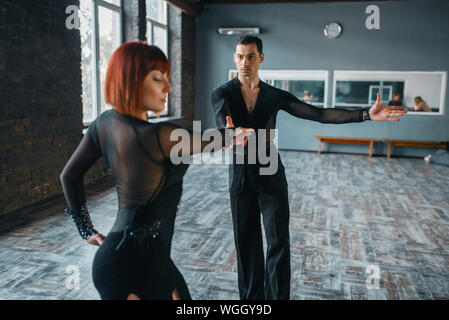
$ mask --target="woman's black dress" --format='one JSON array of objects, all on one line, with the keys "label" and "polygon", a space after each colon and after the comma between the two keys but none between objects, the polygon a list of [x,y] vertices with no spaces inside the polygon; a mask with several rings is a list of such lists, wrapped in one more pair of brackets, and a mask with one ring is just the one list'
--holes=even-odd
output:
[{"label": "woman's black dress", "polygon": [[[169,123],[153,124],[118,112],[113,109],[101,114],[89,127],[79,146],[69,160],[60,176],[69,209],[77,213],[86,201],[83,185],[83,175],[99,157],[104,156],[111,170],[118,194],[119,208],[116,221],[105,240],[96,253],[93,264],[93,281],[102,299],[126,299],[131,292],[142,299],[171,299],[173,290],[177,289],[182,299],[192,299],[185,281],[170,257],[171,242],[176,214],[181,197],[183,177],[189,164],[174,165],[169,158],[171,148],[179,142],[170,140],[170,134],[179,127]],[[197,146],[187,139],[182,141],[182,148],[189,148],[190,153],[200,152],[208,142],[202,142]],[[214,141],[214,146],[220,149],[225,140],[224,130],[220,130],[223,137],[222,141]]]}]

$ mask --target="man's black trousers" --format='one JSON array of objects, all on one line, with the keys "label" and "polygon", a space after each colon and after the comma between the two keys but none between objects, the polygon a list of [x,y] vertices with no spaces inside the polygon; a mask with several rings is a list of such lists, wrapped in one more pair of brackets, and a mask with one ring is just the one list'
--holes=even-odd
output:
[{"label": "man's black trousers", "polygon": [[[289,215],[288,190],[287,186],[281,188],[277,191],[271,193],[255,191],[249,184],[245,183],[242,193],[230,195],[234,234],[234,239],[236,248],[238,269],[238,280],[240,299],[245,300],[260,300],[267,299],[271,300],[282,299],[288,300],[290,295],[290,281],[291,273],[290,260]],[[265,264],[264,257],[260,215],[262,215],[267,245],[267,255]]]}]

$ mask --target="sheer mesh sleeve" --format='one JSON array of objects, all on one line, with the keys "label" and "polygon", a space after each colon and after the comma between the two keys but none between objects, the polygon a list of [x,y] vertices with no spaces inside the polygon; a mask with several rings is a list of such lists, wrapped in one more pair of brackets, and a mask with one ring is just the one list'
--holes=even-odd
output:
[{"label": "sheer mesh sleeve", "polygon": [[218,128],[225,128],[226,126],[226,116],[230,116],[229,101],[225,96],[223,89],[219,88],[217,88],[212,92],[211,99],[212,105],[213,105],[216,122]]},{"label": "sheer mesh sleeve", "polygon": [[70,158],[60,174],[60,179],[66,201],[68,205],[66,212],[71,215],[82,237],[86,239],[96,231],[91,224],[85,197],[85,192],[83,184],[83,179],[84,175],[88,170],[102,154],[93,142],[91,137],[93,129],[93,125],[92,125],[82,139],[75,151]]},{"label": "sheer mesh sleeve", "polygon": [[333,123],[337,124],[340,123],[361,122],[363,121],[362,114],[363,108],[354,110],[338,109],[329,109],[319,108],[301,101],[289,92],[282,92],[282,103],[279,109],[283,110],[296,117],[319,122],[324,123]]},{"label": "sheer mesh sleeve", "polygon": [[66,199],[69,209],[73,211],[80,211],[82,205],[86,202],[85,197],[85,193],[83,185],[83,176],[102,154],[92,140],[91,135],[92,128],[89,128],[88,133],[85,134],[80,143],[64,167],[60,175],[60,179],[63,189],[64,195]]},{"label": "sheer mesh sleeve", "polygon": [[209,129],[202,132],[195,132],[180,127],[171,123],[158,125],[158,137],[163,154],[165,158],[170,157],[170,154],[181,156],[189,156],[196,153],[207,152],[221,151],[222,147],[230,143],[232,138],[233,130],[221,128],[219,129]]}]

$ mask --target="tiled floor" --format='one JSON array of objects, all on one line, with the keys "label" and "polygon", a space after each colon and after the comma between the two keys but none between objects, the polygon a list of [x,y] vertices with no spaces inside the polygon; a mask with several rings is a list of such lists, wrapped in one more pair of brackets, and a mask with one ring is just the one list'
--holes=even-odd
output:
[{"label": "tiled floor", "polygon": [[[429,165],[420,159],[375,157],[371,159],[363,155],[334,154],[282,151],[281,156],[286,168],[289,190],[291,214],[290,226],[292,275],[291,299],[449,299],[449,168],[437,165]],[[0,299],[99,299],[91,279],[91,263],[97,247],[91,246],[82,241],[72,223],[62,210],[65,204],[55,200],[37,211],[0,217]],[[227,165],[191,165],[185,178],[183,197],[177,219],[172,251],[173,259],[185,277],[194,299],[238,299],[236,264],[229,202]],[[117,206],[117,200],[114,188],[91,187],[88,194],[89,207],[95,227],[104,233],[112,226]],[[366,283],[372,271],[378,272],[380,280],[377,290],[375,281]],[[79,269],[79,287],[71,288],[75,274],[72,268]]]}]

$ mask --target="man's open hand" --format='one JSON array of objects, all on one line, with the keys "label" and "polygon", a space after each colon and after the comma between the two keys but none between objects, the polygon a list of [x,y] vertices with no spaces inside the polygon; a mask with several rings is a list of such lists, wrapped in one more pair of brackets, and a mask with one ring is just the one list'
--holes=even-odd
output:
[{"label": "man's open hand", "polygon": [[370,108],[369,113],[371,120],[378,121],[400,121],[400,119],[395,117],[400,117],[406,114],[407,112],[403,106],[389,106],[381,104],[380,93],[377,93],[377,99],[375,104]]}]

